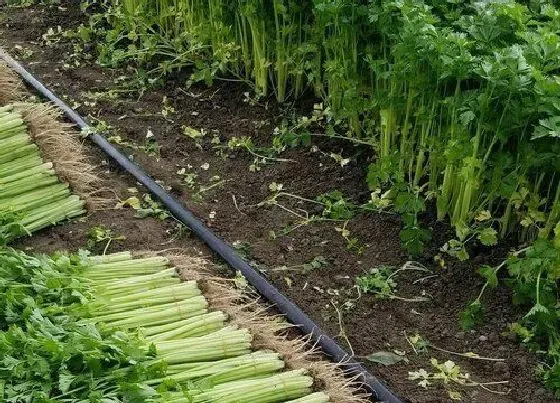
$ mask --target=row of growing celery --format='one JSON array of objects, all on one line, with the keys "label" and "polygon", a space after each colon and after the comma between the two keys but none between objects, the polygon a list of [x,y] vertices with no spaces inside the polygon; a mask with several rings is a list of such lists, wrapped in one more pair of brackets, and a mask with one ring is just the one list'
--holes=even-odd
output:
[{"label": "row of growing celery", "polygon": [[[550,236],[560,218],[560,194],[556,137],[560,136],[560,82],[557,75],[560,68],[559,11],[553,1],[453,2],[410,0],[387,1],[333,0],[297,1],[287,0],[157,0],[104,0],[105,13],[94,16],[95,26],[104,26],[104,41],[99,46],[101,62],[112,65],[131,60],[145,66],[151,74],[165,74],[192,65],[196,68],[190,79],[211,82],[216,76],[239,77],[253,84],[258,94],[274,94],[280,102],[312,91],[326,101],[332,114],[331,126],[350,137],[366,139],[374,150],[367,181],[372,189],[391,188],[393,200],[401,193],[416,195],[413,209],[409,209],[403,241],[411,252],[420,251],[427,235],[419,229],[415,216],[425,209],[424,201],[435,201],[438,220],[450,219],[461,242],[476,233],[479,221],[484,221],[483,243],[493,244],[496,237],[518,232],[522,240]],[[82,35],[87,38],[91,32],[83,28]]]}]

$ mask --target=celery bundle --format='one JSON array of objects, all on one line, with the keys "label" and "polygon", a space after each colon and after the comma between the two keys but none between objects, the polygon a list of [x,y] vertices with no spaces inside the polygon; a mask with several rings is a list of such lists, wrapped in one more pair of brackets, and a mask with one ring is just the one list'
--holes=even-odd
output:
[{"label": "celery bundle", "polygon": [[58,222],[84,213],[84,202],[77,196],[72,194],[67,184],[61,183],[57,176],[52,164],[43,162],[39,149],[31,140],[27,132],[26,126],[20,114],[13,111],[11,106],[0,107],[0,242],[5,243],[19,236],[36,231]]},{"label": "celery bundle", "polygon": [[[195,282],[181,282],[164,258],[133,259],[126,253],[94,258],[82,275],[95,290],[96,300],[86,306],[88,319],[107,329],[137,329],[154,346],[157,353],[154,362],[165,362],[166,373],[164,377],[146,380],[143,388],[154,387],[172,381],[182,386],[181,391],[164,393],[155,400],[178,402],[239,402],[239,392],[243,392],[243,402],[283,402],[293,399],[305,397],[312,392],[313,379],[305,375],[303,371],[280,372],[284,367],[284,363],[277,353],[263,351],[251,352],[252,335],[246,330],[226,324],[227,317],[224,313],[209,311],[208,304]],[[320,395],[320,401],[328,401],[328,397]]]},{"label": "celery bundle", "polygon": [[[195,282],[182,282],[165,258],[157,257],[135,259],[127,252],[98,257],[78,256],[33,257],[11,249],[0,250],[0,329],[0,350],[5,362],[18,362],[18,368],[0,368],[0,376],[5,380],[3,400],[18,401],[18,396],[33,396],[39,400],[92,401],[110,397],[111,401],[194,402],[202,403],[219,402],[271,403],[280,402],[322,403],[330,401],[326,393],[313,393],[313,379],[302,370],[284,372],[285,364],[279,354],[269,351],[253,351],[251,332],[227,323],[227,316],[222,312],[210,310],[208,303]],[[36,362],[41,362],[45,373],[35,370]]]}]

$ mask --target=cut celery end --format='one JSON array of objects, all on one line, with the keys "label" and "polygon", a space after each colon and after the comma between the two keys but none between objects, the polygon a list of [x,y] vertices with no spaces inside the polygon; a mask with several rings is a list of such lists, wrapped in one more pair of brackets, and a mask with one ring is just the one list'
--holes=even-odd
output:
[{"label": "cut celery end", "polygon": [[326,393],[322,392],[316,392],[304,397],[286,402],[287,403],[328,403],[330,402],[330,398]]}]

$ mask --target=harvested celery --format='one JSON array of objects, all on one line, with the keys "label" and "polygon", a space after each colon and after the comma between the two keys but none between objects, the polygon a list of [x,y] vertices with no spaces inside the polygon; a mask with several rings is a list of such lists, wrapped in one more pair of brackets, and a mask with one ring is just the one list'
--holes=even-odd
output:
[{"label": "harvested celery", "polygon": [[7,106],[0,109],[0,243],[6,243],[18,237],[46,227],[69,218],[78,216],[84,213],[84,202],[76,196],[72,196],[68,186],[60,183],[51,163],[44,163],[41,157],[39,148],[31,141],[24,121],[19,113],[13,112],[13,107]]},{"label": "harvested celery", "polygon": [[330,402],[330,399],[328,395],[322,392],[316,392],[304,397],[286,402],[287,403],[326,403]]}]

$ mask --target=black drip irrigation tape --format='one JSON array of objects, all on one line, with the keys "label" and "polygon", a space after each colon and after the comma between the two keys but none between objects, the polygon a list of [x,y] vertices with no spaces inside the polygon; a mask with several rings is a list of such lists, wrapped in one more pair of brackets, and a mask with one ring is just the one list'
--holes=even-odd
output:
[{"label": "black drip irrigation tape", "polygon": [[[310,335],[315,344],[334,361],[340,363],[346,374],[355,377],[364,384],[365,388],[372,393],[378,402],[395,403],[403,403],[387,387],[371,374],[347,352],[341,347],[318,326],[314,323],[312,319],[278,290],[244,260],[240,257],[234,249],[211,231],[197,218],[177,200],[156,183],[142,168],[132,162],[120,151],[99,134],[93,133],[87,137],[106,153],[121,167],[133,176],[164,204],[170,212],[200,238],[217,254],[234,269],[240,271],[251,285],[265,298],[272,303],[292,324],[297,325],[304,334]],[[90,130],[89,126],[84,119],[46,87],[0,47],[0,57],[12,69],[22,77],[25,82],[64,111],[68,118],[83,130]]]}]

